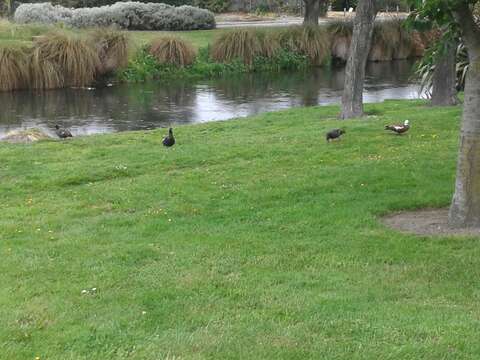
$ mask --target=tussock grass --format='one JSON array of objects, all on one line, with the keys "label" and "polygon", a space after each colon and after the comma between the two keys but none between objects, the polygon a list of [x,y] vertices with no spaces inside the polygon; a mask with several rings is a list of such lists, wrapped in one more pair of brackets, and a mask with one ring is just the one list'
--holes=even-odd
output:
[{"label": "tussock grass", "polygon": [[91,40],[92,40],[98,55],[99,60],[97,69],[97,73],[100,75],[110,74],[119,69],[126,67],[128,63],[129,37],[125,32],[121,32],[110,28],[100,28],[93,31],[91,35]]},{"label": "tussock grass", "polygon": [[[96,50],[88,40],[79,36],[59,32],[55,32],[47,35],[36,40],[34,44],[34,51],[39,60],[36,64],[52,62],[60,70],[64,78],[64,85],[78,87],[88,86],[94,81],[96,72],[100,65],[99,57]],[[38,71],[41,69],[33,68]]]},{"label": "tussock grass", "polygon": [[285,48],[293,52],[299,53],[308,57],[310,61],[313,65],[323,65],[330,57],[330,35],[325,27],[313,26],[296,26],[283,29],[278,33],[280,45]]},{"label": "tussock grass", "polygon": [[333,36],[347,37],[351,37],[353,33],[353,21],[351,20],[334,20],[336,21],[329,22],[327,25],[327,31]]},{"label": "tussock grass", "polygon": [[47,58],[43,52],[41,47],[35,47],[32,51],[29,60],[29,75],[30,80],[28,88],[40,90],[55,89],[64,87],[65,83],[65,77],[61,67],[58,63],[49,58]]},{"label": "tussock grass", "polygon": [[29,79],[28,64],[28,57],[26,49],[19,47],[6,47],[0,46],[0,91],[8,91],[22,89],[26,87]]},{"label": "tussock grass", "polygon": [[267,48],[264,52],[262,45],[265,46],[266,42],[260,39],[256,30],[250,29],[239,29],[226,32],[220,35],[220,37],[212,44],[212,58],[219,62],[231,62],[238,59],[242,60],[246,65],[250,66],[253,64],[255,57],[264,55],[270,51]]},{"label": "tussock grass", "polygon": [[162,64],[168,64],[182,67],[190,65],[194,62],[196,54],[192,45],[186,41],[180,38],[172,36],[167,36],[154,39],[151,43],[149,49],[150,54],[155,57],[158,62]]},{"label": "tussock grass", "polygon": [[261,56],[270,59],[274,57],[281,49],[279,38],[276,34],[275,30],[257,30],[256,35],[258,39],[261,50]]}]

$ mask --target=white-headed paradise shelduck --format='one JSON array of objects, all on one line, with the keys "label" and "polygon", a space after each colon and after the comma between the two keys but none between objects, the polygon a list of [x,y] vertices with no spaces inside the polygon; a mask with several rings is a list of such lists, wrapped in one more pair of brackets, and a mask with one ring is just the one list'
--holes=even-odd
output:
[{"label": "white-headed paradise shelduck", "polygon": [[409,120],[405,120],[404,124],[402,125],[387,125],[385,126],[385,130],[389,130],[393,131],[398,134],[402,134],[408,131],[410,127],[409,124]]}]

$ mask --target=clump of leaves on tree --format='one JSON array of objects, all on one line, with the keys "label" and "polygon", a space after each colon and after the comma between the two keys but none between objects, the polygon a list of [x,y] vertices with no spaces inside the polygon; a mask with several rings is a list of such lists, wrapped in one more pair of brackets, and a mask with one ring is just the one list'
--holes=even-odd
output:
[{"label": "clump of leaves on tree", "polygon": [[480,24],[475,14],[475,9],[479,4],[479,0],[411,0],[416,10],[410,17],[416,21],[430,24],[434,23],[448,33],[459,31],[467,50],[470,63],[465,80],[465,96],[459,153],[457,165],[457,173],[455,187],[455,191],[450,208],[449,217],[450,225],[454,227],[480,227],[480,126],[479,122],[480,116]]}]

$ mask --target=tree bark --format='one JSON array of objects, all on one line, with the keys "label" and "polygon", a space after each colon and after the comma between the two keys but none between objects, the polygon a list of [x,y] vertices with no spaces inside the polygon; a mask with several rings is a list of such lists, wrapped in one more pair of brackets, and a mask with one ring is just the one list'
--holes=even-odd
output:
[{"label": "tree bark", "polygon": [[318,20],[320,16],[325,17],[327,10],[327,0],[304,0],[305,6],[304,22],[303,20],[304,25],[318,25]]},{"label": "tree bark", "polygon": [[342,111],[340,115],[340,119],[346,119],[363,116],[363,87],[364,83],[366,62],[370,51],[376,13],[375,0],[360,0],[357,7],[354,25],[353,36],[349,52],[349,56],[347,62],[344,89],[342,99]]},{"label": "tree bark", "polygon": [[460,27],[469,55],[470,65],[466,80],[465,91],[465,96],[459,153],[458,157],[455,190],[449,213],[449,222],[452,227],[480,227],[480,30],[476,24],[468,4],[464,3],[455,8],[454,14],[456,21]]},{"label": "tree bark", "polygon": [[434,106],[450,106],[458,104],[456,85],[456,55],[458,42],[454,40],[450,40],[445,45],[444,52],[436,59],[434,72],[432,82],[433,82],[431,104]]}]

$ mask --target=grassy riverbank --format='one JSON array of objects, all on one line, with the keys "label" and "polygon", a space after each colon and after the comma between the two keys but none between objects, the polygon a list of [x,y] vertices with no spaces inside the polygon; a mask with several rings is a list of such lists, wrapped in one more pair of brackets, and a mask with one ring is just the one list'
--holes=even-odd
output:
[{"label": "grassy riverbank", "polygon": [[[477,238],[425,238],[396,233],[380,224],[377,217],[399,209],[447,206],[452,195],[460,113],[460,107],[433,109],[416,100],[367,105],[370,116],[364,120],[337,122],[338,107],[305,108],[261,115],[253,118],[176,128],[177,146],[167,150],[160,144],[165,131],[135,132],[77,138],[70,141],[47,141],[28,146],[0,144],[1,203],[0,232],[0,305],[2,358],[11,359],[170,359],[229,359],[391,359],[475,359],[480,351],[478,340],[480,253]],[[413,129],[403,137],[384,132],[384,123],[401,122],[408,117]],[[324,137],[325,130],[344,125],[348,132],[342,141],[326,144]]]},{"label": "grassy riverbank", "polygon": [[[71,78],[75,75],[74,86],[81,87],[100,85],[113,79],[130,82],[154,79],[166,80],[179,77],[196,78],[209,78],[247,72],[298,70],[311,66],[327,66],[333,62],[345,62],[352,37],[353,23],[344,21],[333,21],[318,27],[291,27],[260,29],[223,29],[203,31],[171,32],[140,31],[124,32],[108,31],[97,29],[75,30],[43,25],[17,25],[2,21],[0,25],[0,60],[3,69],[0,73],[0,90],[9,91],[25,89],[48,89],[72,86]],[[387,21],[380,21],[375,24],[372,48],[369,55],[370,61],[386,61],[415,58],[423,55],[426,45],[432,42],[433,32],[422,33],[408,30],[403,26],[403,20],[393,18]],[[33,58],[37,63],[32,66]]]}]

